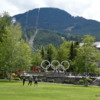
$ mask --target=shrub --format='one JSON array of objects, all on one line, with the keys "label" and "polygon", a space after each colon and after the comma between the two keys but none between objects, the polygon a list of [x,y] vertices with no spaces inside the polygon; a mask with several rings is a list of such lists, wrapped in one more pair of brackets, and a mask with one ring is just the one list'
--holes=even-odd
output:
[{"label": "shrub", "polygon": [[20,78],[19,77],[15,77],[15,78],[12,79],[14,80],[20,80]]},{"label": "shrub", "polygon": [[89,82],[90,82],[94,81],[90,78],[85,79]]},{"label": "shrub", "polygon": [[73,83],[69,80],[64,80],[63,83]]},{"label": "shrub", "polygon": [[81,79],[76,83],[81,84],[85,83],[84,82],[84,81],[85,80]]},{"label": "shrub", "polygon": [[48,82],[54,82],[56,80],[52,79],[49,79]]}]

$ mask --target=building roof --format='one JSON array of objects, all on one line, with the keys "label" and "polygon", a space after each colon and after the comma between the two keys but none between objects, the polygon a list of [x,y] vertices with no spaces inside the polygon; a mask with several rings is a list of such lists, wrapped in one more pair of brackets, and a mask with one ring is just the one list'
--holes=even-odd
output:
[{"label": "building roof", "polygon": [[100,44],[96,46],[96,48],[100,48]]},{"label": "building roof", "polygon": [[[100,49],[100,42],[98,42],[100,41],[96,42],[92,45],[94,46],[98,49]],[[78,44],[81,46],[82,46],[85,44],[83,43]]]},{"label": "building roof", "polygon": [[96,42],[95,41],[94,46],[99,49],[100,47],[100,42]]}]

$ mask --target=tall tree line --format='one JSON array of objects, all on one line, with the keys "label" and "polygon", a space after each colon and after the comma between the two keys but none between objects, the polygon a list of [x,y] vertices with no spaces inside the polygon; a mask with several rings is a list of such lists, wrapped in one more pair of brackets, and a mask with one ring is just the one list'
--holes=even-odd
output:
[{"label": "tall tree line", "polygon": [[[79,45],[79,42],[77,41],[65,41],[65,42],[61,44],[59,48],[54,48],[56,47],[51,44],[50,44],[44,47],[45,46],[41,46],[35,54],[37,58],[39,58],[38,62],[40,63],[37,64],[41,66],[41,61],[46,60],[50,61],[51,62],[53,60],[58,60],[60,63],[65,60],[69,61],[70,65],[70,69],[69,67],[68,71],[71,72],[84,73],[88,74],[89,73],[94,74],[98,72],[100,70],[97,67],[97,62],[100,61],[100,51],[96,49],[93,45],[95,40],[95,38],[89,35],[85,35],[82,41],[83,45],[84,46]],[[37,62],[37,60],[34,60],[34,62]],[[65,67],[67,67],[66,65]],[[39,61],[40,59],[40,62]]]},{"label": "tall tree line", "polygon": [[12,73],[13,71],[20,70],[27,70],[29,66],[30,68],[32,61],[32,51],[28,44],[22,39],[22,33],[23,35],[21,28],[22,27],[18,24],[16,23],[14,26],[11,22],[11,20],[8,14],[6,13],[5,13],[1,16],[0,17],[0,23],[1,21],[0,26],[0,72],[2,72],[3,71]]}]

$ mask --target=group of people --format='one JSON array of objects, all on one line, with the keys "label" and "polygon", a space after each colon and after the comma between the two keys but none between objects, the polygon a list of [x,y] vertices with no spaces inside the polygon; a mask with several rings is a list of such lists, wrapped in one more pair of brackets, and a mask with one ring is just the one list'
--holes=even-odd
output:
[{"label": "group of people", "polygon": [[[31,76],[29,76],[28,81],[28,85],[30,85],[31,86],[33,81],[33,77]],[[34,85],[38,85],[38,81],[36,77],[34,80]],[[26,77],[23,77],[23,85],[25,85],[26,79]]]}]

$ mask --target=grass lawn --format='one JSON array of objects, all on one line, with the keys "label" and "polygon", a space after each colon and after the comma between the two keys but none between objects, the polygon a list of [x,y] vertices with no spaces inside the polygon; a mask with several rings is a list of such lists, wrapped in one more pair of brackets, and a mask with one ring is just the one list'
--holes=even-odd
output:
[{"label": "grass lawn", "polygon": [[26,82],[25,86],[22,86],[22,82],[0,82],[0,100],[100,100],[100,87],[88,87],[80,86],[59,84],[55,84],[43,83],[39,83],[38,86],[34,87],[34,85],[30,86],[26,85],[29,83]]}]

